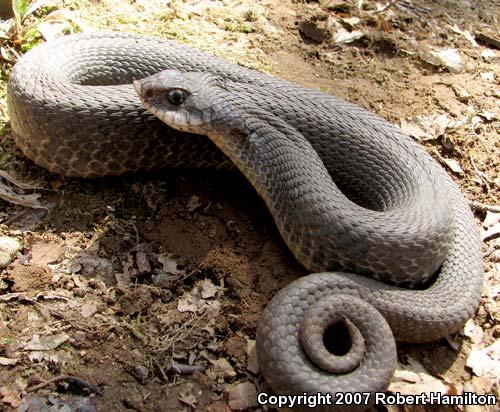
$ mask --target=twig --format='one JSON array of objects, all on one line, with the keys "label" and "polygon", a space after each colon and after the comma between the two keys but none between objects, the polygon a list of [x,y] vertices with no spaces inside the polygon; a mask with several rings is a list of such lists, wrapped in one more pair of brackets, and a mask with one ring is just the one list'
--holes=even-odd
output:
[{"label": "twig", "polygon": [[487,211],[495,213],[500,213],[500,206],[483,204],[477,201],[470,201],[469,204],[472,210],[476,211],[487,212]]},{"label": "twig", "polygon": [[176,362],[172,360],[171,362],[167,364],[167,370],[171,372],[175,372],[179,374],[192,374],[197,371],[201,372],[205,370],[205,367],[200,365],[190,365]]},{"label": "twig", "polygon": [[403,9],[407,11],[410,10],[414,12],[428,14],[426,13],[431,13],[432,9],[425,7],[417,6],[405,0],[400,0],[397,4],[396,6],[401,9]]},{"label": "twig", "polygon": [[164,382],[169,382],[169,379],[164,369],[161,365],[156,359],[152,358],[151,359],[152,363],[154,364],[159,371],[162,377]]},{"label": "twig", "polygon": [[26,391],[29,392],[33,392],[55,383],[61,382],[65,382],[79,386],[87,390],[100,396],[102,396],[104,393],[97,385],[87,382],[77,377],[68,375],[61,375],[54,378],[33,386],[27,388]]}]

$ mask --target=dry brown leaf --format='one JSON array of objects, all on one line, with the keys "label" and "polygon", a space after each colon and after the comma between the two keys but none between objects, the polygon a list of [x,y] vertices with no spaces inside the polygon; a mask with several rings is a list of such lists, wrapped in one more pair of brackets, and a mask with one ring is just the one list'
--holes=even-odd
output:
[{"label": "dry brown leaf", "polygon": [[462,333],[469,338],[473,344],[481,344],[483,341],[483,337],[484,333],[482,329],[474,323],[474,321],[472,318],[468,320],[464,326],[463,331]]},{"label": "dry brown leaf", "polygon": [[100,275],[107,276],[111,276],[113,273],[113,268],[112,264],[109,260],[92,255],[88,254],[82,254],[74,259],[71,263],[71,269],[70,267],[72,273],[80,273],[88,277]]},{"label": "dry brown leaf", "polygon": [[26,195],[18,194],[1,182],[0,183],[0,198],[8,202],[26,207],[37,209],[48,209],[47,207],[41,204],[38,200],[41,195],[37,193],[30,194]]},{"label": "dry brown leaf", "polygon": [[388,390],[392,392],[399,392],[404,395],[418,395],[423,393],[438,392],[445,394],[456,392],[455,388],[448,384],[430,375],[416,360],[410,358],[408,359],[409,365],[404,365],[399,363]]},{"label": "dry brown leaf", "polygon": [[453,172],[460,175],[464,175],[464,172],[459,163],[454,159],[441,158],[442,162]]},{"label": "dry brown leaf", "polygon": [[0,402],[3,404],[9,405],[13,408],[17,408],[20,406],[21,402],[21,397],[19,391],[18,391],[14,389],[12,390],[4,386],[0,386]]},{"label": "dry brown leaf", "polygon": [[197,400],[193,393],[192,392],[188,392],[184,391],[180,393],[179,394],[179,401],[180,401],[185,404],[188,405],[194,409],[195,409],[197,401]]},{"label": "dry brown leaf", "polygon": [[197,296],[194,296],[190,293],[185,293],[182,298],[178,300],[177,308],[179,312],[189,312],[202,314],[207,312],[215,316],[219,312],[221,305],[219,301],[207,301]]},{"label": "dry brown leaf", "polygon": [[68,334],[63,333],[55,335],[40,336],[37,334],[33,334],[31,339],[23,345],[21,345],[21,349],[28,351],[44,351],[53,350],[68,340],[70,337]]},{"label": "dry brown leaf", "polygon": [[20,360],[19,358],[13,358],[1,357],[0,355],[0,366],[9,366],[17,364]]},{"label": "dry brown leaf", "polygon": [[467,118],[459,119],[460,120],[453,119],[444,114],[438,114],[440,115],[418,116],[407,119],[400,119],[400,126],[403,131],[404,132],[409,135],[420,141],[433,140],[445,134],[446,132],[454,130],[469,122]]},{"label": "dry brown leaf", "polygon": [[[27,194],[22,194],[18,193],[2,181],[0,181],[0,198],[1,198],[11,203],[36,209],[46,209],[48,208],[37,201],[41,195],[37,193]],[[38,189],[38,188],[28,183],[21,181],[7,172],[0,169],[0,177],[22,190],[29,190]]]},{"label": "dry brown leaf", "polygon": [[37,240],[30,245],[31,253],[31,258],[30,263],[42,266],[52,263],[58,262],[63,256],[66,251],[66,246],[63,241],[59,242],[54,241],[41,239]]},{"label": "dry brown leaf", "polygon": [[163,266],[163,270],[166,272],[174,275],[179,273],[179,271],[177,268],[177,262],[172,258],[171,258],[169,254],[160,254],[157,259]]},{"label": "dry brown leaf", "polygon": [[13,56],[11,56],[7,48],[3,47],[0,47],[0,55],[3,61],[8,62],[15,62],[15,60]]},{"label": "dry brown leaf", "polygon": [[45,21],[54,22],[61,22],[71,20],[73,16],[70,10],[63,9],[59,9],[53,11],[49,13],[45,19]]},{"label": "dry brown leaf", "polygon": [[232,377],[236,376],[236,372],[230,363],[226,358],[221,358],[214,360],[208,359],[212,365],[206,373],[211,373],[214,378],[218,377],[223,379],[225,377]]},{"label": "dry brown leaf", "polygon": [[97,302],[91,301],[89,302],[85,302],[81,307],[81,314],[83,318],[88,318],[92,316],[98,311],[98,307],[96,303]]},{"label": "dry brown leaf", "polygon": [[136,262],[139,274],[143,274],[150,273],[151,271],[151,267],[147,254],[139,250],[136,254]]},{"label": "dry brown leaf", "polygon": [[37,293],[35,299],[39,299],[42,298],[46,301],[51,300],[58,300],[67,301],[73,298],[73,294],[71,292],[63,290],[53,291],[48,290],[50,291],[43,291],[39,293]]},{"label": "dry brown leaf", "polygon": [[18,292],[14,293],[11,293],[0,295],[0,302],[9,302],[13,300],[29,299],[27,297],[26,293],[22,292]]},{"label": "dry brown leaf", "polygon": [[26,182],[20,180],[16,177],[9,173],[3,170],[0,170],[0,176],[12,184],[24,190],[38,190],[42,189],[42,188]]},{"label": "dry brown leaf", "polygon": [[342,22],[348,25],[348,26],[353,27],[361,23],[361,19],[358,17],[352,16],[354,17],[342,18]]},{"label": "dry brown leaf", "polygon": [[197,313],[198,309],[197,300],[194,298],[188,293],[184,295],[184,298],[178,299],[177,308],[178,312],[188,312]]},{"label": "dry brown leaf", "polygon": [[55,352],[51,351],[33,351],[28,354],[28,359],[32,362],[41,362],[45,361],[51,363],[52,365],[63,366],[69,361],[71,360],[72,356],[68,352],[60,350]]},{"label": "dry brown leaf", "polygon": [[214,297],[219,289],[210,279],[203,279],[201,282],[200,286],[201,292],[201,297],[204,299],[210,298]]},{"label": "dry brown leaf", "polygon": [[472,369],[473,372],[476,376],[489,378],[495,381],[500,381],[500,340],[497,340],[491,345],[485,348],[477,346],[473,346],[465,365]]},{"label": "dry brown leaf", "polygon": [[494,82],[495,80],[495,72],[491,71],[486,71],[488,72],[482,72],[480,73],[480,77],[485,80],[490,82]]}]

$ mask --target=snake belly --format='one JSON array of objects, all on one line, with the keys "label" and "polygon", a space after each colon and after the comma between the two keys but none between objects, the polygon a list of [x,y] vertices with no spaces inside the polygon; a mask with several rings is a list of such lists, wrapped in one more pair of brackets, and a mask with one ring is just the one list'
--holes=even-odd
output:
[{"label": "snake belly", "polygon": [[[262,372],[274,391],[289,394],[384,390],[396,365],[394,339],[411,342],[428,342],[458,331],[479,305],[482,283],[481,245],[468,203],[450,177],[419,145],[385,120],[349,102],[242,67],[167,40],[128,34],[95,33],[70,36],[36,47],[17,62],[8,84],[8,106],[16,142],[25,155],[44,168],[68,176],[94,177],[173,167],[238,167],[264,199],[285,242],[298,261],[315,274],[301,278],[281,290],[267,306],[257,332],[257,350]],[[147,111],[134,91],[131,81],[151,76],[140,85],[157,89],[161,99],[165,90],[160,72],[169,69],[188,77],[175,80],[194,88],[198,113],[186,112],[185,123],[167,126],[154,116],[150,100],[141,95]],[[329,328],[337,323],[344,323],[353,344],[349,353],[335,354],[322,343]]]}]

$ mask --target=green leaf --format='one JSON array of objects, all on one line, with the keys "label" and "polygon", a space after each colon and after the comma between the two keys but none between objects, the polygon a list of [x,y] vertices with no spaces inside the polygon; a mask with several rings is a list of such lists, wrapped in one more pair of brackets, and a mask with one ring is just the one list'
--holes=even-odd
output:
[{"label": "green leaf", "polygon": [[16,26],[17,30],[19,31],[26,16],[26,12],[29,6],[29,0],[12,0],[12,7],[14,14]]},{"label": "green leaf", "polygon": [[47,0],[38,0],[33,3],[29,0],[12,0],[12,8],[14,13],[16,24],[17,29],[20,29],[25,19],[30,15],[40,8],[44,6],[47,2]]}]

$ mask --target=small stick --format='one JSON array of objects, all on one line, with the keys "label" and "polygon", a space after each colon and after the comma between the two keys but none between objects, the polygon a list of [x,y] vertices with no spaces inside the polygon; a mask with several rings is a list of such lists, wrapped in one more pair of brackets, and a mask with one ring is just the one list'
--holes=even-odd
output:
[{"label": "small stick", "polygon": [[205,367],[200,365],[192,365],[184,364],[173,361],[171,361],[167,366],[167,370],[173,372],[175,372],[179,374],[191,374],[197,371],[201,372],[205,370]]},{"label": "small stick", "polygon": [[164,382],[168,382],[169,380],[167,375],[165,372],[165,371],[161,365],[157,360],[153,359],[152,360],[152,361],[158,369],[163,378]]},{"label": "small stick", "polygon": [[98,386],[91,383],[85,381],[77,377],[68,375],[61,375],[54,378],[41,383],[27,388],[26,391],[29,392],[33,392],[55,383],[60,382],[67,382],[81,387],[87,390],[100,396],[102,396],[104,393]]}]

